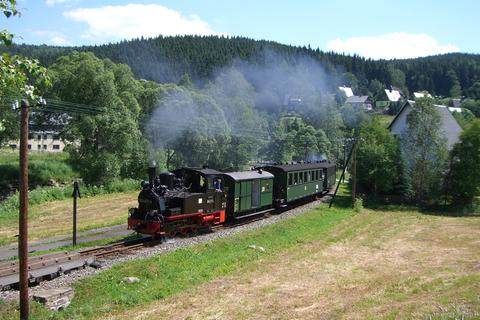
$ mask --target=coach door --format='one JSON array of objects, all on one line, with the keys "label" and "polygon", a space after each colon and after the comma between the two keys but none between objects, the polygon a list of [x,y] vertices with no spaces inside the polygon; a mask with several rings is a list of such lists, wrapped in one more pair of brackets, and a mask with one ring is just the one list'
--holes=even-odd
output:
[{"label": "coach door", "polygon": [[252,207],[259,207],[260,205],[260,180],[253,180],[252,183]]}]

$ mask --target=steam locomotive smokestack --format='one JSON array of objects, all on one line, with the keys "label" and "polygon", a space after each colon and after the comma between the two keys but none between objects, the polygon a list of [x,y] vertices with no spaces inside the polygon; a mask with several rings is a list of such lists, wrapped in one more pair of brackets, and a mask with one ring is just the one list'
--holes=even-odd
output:
[{"label": "steam locomotive smokestack", "polygon": [[149,166],[148,170],[149,182],[150,187],[153,188],[155,175],[156,175],[156,162],[154,161],[152,161]]}]

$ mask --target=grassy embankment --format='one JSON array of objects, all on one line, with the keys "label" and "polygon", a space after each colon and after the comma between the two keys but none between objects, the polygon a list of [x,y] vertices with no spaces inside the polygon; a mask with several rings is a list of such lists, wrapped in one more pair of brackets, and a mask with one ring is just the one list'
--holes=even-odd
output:
[{"label": "grassy embankment", "polygon": [[[37,152],[29,152],[29,182],[36,185],[47,185],[52,180],[58,183],[68,183],[78,176],[78,175],[67,162],[68,160],[68,154],[61,152],[57,153]],[[0,181],[17,181],[19,176],[19,154],[18,150],[14,151],[7,149],[0,149]]]},{"label": "grassy embankment", "polygon": [[[416,211],[365,210],[358,214],[345,207],[329,208],[323,205],[301,216],[257,230],[203,244],[196,245],[166,254],[120,265],[78,283],[75,287],[76,295],[70,307],[58,313],[50,313],[34,303],[32,313],[34,319],[91,319],[95,318],[182,319],[186,318],[277,319],[342,318],[387,318],[429,317],[442,319],[451,314],[468,316],[480,311],[480,273],[478,245],[480,222],[479,217],[454,217],[426,215]],[[2,304],[0,308],[0,317],[7,319],[18,317],[18,311],[11,304]],[[121,279],[126,276],[134,276],[140,279],[139,283],[126,284]],[[264,247],[266,252],[247,248],[252,244]]]},{"label": "grassy embankment", "polygon": [[[64,187],[40,187],[29,192],[29,241],[56,235],[70,233],[72,222],[72,198],[73,189],[71,185],[72,180],[78,176],[67,163],[68,155],[64,153],[31,153],[29,158],[30,164],[30,179],[40,184],[47,183],[50,179],[69,184]],[[124,180],[122,181],[114,181],[103,186],[81,186],[81,191],[83,198],[78,200],[78,221],[77,226],[79,231],[89,230],[100,227],[125,223],[127,210],[136,204],[136,198],[139,187],[139,182],[134,180]],[[18,232],[18,220],[19,202],[18,195],[14,195],[0,202],[0,246],[17,241],[15,236]],[[18,153],[7,150],[0,150],[0,181],[7,181],[14,180],[18,175]]]}]

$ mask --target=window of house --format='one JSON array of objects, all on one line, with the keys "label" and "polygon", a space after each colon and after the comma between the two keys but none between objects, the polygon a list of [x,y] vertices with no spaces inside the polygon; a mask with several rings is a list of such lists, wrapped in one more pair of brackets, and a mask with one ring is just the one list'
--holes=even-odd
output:
[{"label": "window of house", "polygon": [[40,134],[38,135],[37,136],[37,140],[41,140],[42,136]]},{"label": "window of house", "polygon": [[47,145],[43,145],[43,149],[46,150],[47,150]]},{"label": "window of house", "polygon": [[48,135],[46,134],[44,134],[43,137],[43,139],[46,139],[44,140],[48,139]]},{"label": "window of house", "polygon": [[60,138],[59,134],[55,134],[54,136],[53,134],[53,140],[60,140]]},{"label": "window of house", "polygon": [[41,150],[41,145],[37,145],[37,150]]},{"label": "window of house", "polygon": [[31,144],[28,144],[28,149],[31,150],[32,146]]},{"label": "window of house", "polygon": [[54,144],[53,146],[53,150],[60,150],[60,145],[56,145]]}]

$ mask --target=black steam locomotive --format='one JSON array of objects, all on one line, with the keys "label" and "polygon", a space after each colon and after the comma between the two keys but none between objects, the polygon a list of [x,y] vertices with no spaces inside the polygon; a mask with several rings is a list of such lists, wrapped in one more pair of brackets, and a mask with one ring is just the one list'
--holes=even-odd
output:
[{"label": "black steam locomotive", "polygon": [[256,215],[261,215],[281,207],[285,207],[292,203],[324,194],[334,186],[336,177],[335,165],[329,162],[316,162],[274,165],[259,167],[249,171],[223,173],[209,168],[184,168],[168,172],[161,173],[157,176],[155,167],[149,167],[149,181],[142,182],[142,189],[138,198],[138,207],[129,209],[128,228],[143,234],[173,237],[177,234],[197,233],[203,230],[207,230],[216,225],[230,223]]}]

